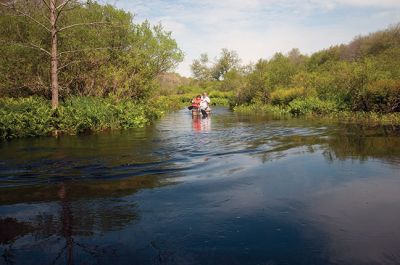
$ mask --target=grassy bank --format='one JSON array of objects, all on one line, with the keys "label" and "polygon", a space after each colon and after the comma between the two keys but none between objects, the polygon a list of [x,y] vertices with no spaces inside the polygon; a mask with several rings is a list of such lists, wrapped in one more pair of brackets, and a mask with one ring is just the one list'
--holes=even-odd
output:
[{"label": "grassy bank", "polygon": [[258,102],[246,105],[240,105],[233,107],[234,111],[239,113],[256,114],[262,115],[266,114],[271,115],[277,118],[286,118],[301,117],[309,119],[322,119],[347,123],[355,123],[369,125],[373,126],[378,125],[387,125],[400,126],[400,113],[387,113],[369,112],[351,111],[342,107],[333,101],[324,101],[317,98],[306,98],[304,99],[296,99],[285,105],[281,105],[265,104]]},{"label": "grassy bank", "polygon": [[11,99],[13,98],[4,98],[0,99],[0,140],[17,138],[48,135],[56,133],[75,134],[117,129],[122,129],[142,127],[149,123],[154,119],[162,116],[165,110],[163,107],[157,106],[156,102],[148,104],[135,103],[131,101],[116,101],[108,98],[80,97],[72,97],[62,103],[58,109],[52,110],[48,101],[38,97]]}]

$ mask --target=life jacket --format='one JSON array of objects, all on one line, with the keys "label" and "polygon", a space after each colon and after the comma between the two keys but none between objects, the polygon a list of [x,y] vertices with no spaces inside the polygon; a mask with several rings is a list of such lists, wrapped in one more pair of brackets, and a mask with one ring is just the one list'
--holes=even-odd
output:
[{"label": "life jacket", "polygon": [[192,106],[198,108],[200,107],[201,99],[202,98],[194,98],[192,101]]}]

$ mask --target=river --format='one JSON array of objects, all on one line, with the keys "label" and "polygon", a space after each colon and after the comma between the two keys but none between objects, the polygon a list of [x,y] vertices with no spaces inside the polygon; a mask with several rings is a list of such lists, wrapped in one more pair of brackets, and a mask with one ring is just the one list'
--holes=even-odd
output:
[{"label": "river", "polygon": [[194,118],[185,110],[174,112],[146,128],[92,135],[23,139],[0,143],[0,264],[261,264],[265,265],[400,264],[400,133],[389,127],[368,128],[363,126],[298,119],[275,119],[265,116],[235,114],[224,108],[217,108],[208,119]]}]

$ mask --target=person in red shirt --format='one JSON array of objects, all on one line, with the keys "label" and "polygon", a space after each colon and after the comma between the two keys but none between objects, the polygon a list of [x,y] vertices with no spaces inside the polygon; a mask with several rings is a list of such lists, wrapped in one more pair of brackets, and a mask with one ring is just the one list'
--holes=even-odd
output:
[{"label": "person in red shirt", "polygon": [[187,108],[190,110],[195,109],[199,109],[200,107],[200,103],[201,105],[202,100],[200,95],[198,95],[193,99],[192,100],[192,105]]}]

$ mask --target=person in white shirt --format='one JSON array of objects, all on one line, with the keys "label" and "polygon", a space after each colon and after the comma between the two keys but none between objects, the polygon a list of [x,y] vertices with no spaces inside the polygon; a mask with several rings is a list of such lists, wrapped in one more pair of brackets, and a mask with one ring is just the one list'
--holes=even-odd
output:
[{"label": "person in white shirt", "polygon": [[210,98],[209,98],[207,93],[205,92],[204,91],[202,98],[201,97],[200,109],[202,113],[203,117],[207,117],[208,116],[207,111],[208,109],[209,111]]}]

